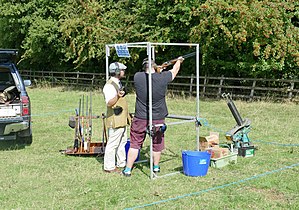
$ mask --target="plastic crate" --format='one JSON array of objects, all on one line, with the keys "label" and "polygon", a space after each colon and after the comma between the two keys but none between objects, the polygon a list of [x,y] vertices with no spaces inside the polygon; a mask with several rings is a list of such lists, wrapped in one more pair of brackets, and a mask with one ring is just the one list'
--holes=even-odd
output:
[{"label": "plastic crate", "polygon": [[210,162],[210,166],[214,168],[221,168],[229,164],[233,164],[237,163],[237,158],[238,154],[236,153],[232,153],[232,154],[219,158],[211,158]]}]

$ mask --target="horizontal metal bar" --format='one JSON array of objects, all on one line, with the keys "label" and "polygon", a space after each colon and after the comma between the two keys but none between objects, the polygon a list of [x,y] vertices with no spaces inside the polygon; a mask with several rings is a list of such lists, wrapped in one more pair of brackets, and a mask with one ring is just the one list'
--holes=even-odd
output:
[{"label": "horizontal metal bar", "polygon": [[195,119],[191,119],[193,120],[187,120],[176,122],[172,122],[165,124],[168,125],[174,125],[183,124],[189,122],[195,122]]},{"label": "horizontal metal bar", "polygon": [[138,161],[133,162],[137,164],[140,163],[149,162],[147,161],[149,160],[140,160]]},{"label": "horizontal metal bar", "polygon": [[108,44],[105,46],[111,47],[115,47],[117,45],[127,45],[128,47],[131,46],[129,47],[136,45],[144,45],[146,47],[149,42],[137,42],[133,43],[124,43],[112,44]]},{"label": "horizontal metal bar", "polygon": [[190,119],[192,120],[187,120],[175,122],[171,122],[163,124],[155,124],[154,127],[159,127],[165,125],[169,126],[170,125],[174,125],[183,124],[189,122],[195,122],[195,119]]},{"label": "horizontal metal bar", "polygon": [[151,43],[151,45],[158,45],[173,46],[194,46],[194,47],[199,45],[200,44],[188,43]]},{"label": "horizontal metal bar", "polygon": [[194,120],[197,118],[193,116],[187,116],[173,115],[172,116],[171,114],[166,117],[168,118],[179,119],[190,120]]},{"label": "horizontal metal bar", "polygon": [[160,45],[169,46],[194,46],[194,47],[199,45],[200,44],[190,43],[159,43],[143,42],[137,42],[135,43],[126,43],[112,44],[108,44],[105,46],[111,47],[115,47],[115,45],[127,45],[129,47],[133,47],[137,45],[141,45],[147,47],[148,44],[152,45],[156,45],[156,46]]}]

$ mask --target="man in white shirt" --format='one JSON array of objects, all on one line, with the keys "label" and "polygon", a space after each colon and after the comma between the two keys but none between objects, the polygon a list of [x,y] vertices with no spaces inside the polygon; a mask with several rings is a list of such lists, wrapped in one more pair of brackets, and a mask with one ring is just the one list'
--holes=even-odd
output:
[{"label": "man in white shirt", "polygon": [[127,102],[125,98],[125,92],[119,79],[124,78],[126,66],[123,63],[115,62],[110,64],[109,68],[110,78],[106,83],[103,89],[105,100],[107,107],[106,121],[106,125],[108,129],[108,140],[105,148],[104,163],[104,171],[108,173],[122,173],[118,168],[123,168],[126,164],[126,157],[125,146],[127,142],[127,129],[126,127],[129,123],[129,118],[128,107]]}]

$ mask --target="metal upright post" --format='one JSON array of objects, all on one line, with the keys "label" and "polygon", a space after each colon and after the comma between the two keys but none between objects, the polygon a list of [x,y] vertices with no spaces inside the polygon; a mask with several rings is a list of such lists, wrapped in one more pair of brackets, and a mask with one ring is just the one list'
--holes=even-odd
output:
[{"label": "metal upright post", "polygon": [[153,60],[155,61],[155,47],[153,46],[151,47],[151,51],[152,55],[151,53],[152,59]]},{"label": "metal upright post", "polygon": [[[196,47],[196,95],[197,111],[197,118],[198,120],[200,116],[199,97],[199,76],[200,78],[199,73],[199,44],[197,44]],[[199,151],[200,144],[199,143],[199,135],[200,129],[198,125],[196,127],[196,134],[197,138],[196,136],[197,147],[197,151]]]},{"label": "metal upright post", "polygon": [[110,49],[108,45],[106,45],[106,81],[108,81],[109,77],[109,70],[108,72],[109,67],[109,63]]},{"label": "metal upright post", "polygon": [[152,65],[151,62],[152,55],[151,50],[151,43],[148,43],[147,46],[148,61],[149,71],[149,82],[148,86],[149,96],[149,122],[150,140],[150,176],[152,180],[153,178],[153,143],[152,128],[153,130],[152,113],[152,82],[151,65]]}]

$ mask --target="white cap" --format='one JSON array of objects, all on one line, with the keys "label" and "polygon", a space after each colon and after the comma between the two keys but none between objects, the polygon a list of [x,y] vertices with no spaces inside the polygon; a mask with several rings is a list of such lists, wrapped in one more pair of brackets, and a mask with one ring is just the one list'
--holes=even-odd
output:
[{"label": "white cap", "polygon": [[112,72],[117,72],[118,71],[127,69],[127,68],[124,64],[117,62],[113,62],[115,63],[111,63],[109,66],[109,71]]},{"label": "white cap", "polygon": [[121,63],[119,63],[117,62],[119,66],[119,69],[123,70],[127,69],[127,66]]}]

